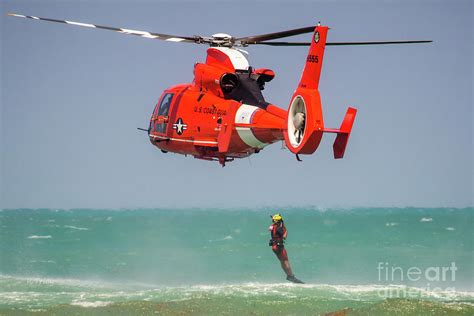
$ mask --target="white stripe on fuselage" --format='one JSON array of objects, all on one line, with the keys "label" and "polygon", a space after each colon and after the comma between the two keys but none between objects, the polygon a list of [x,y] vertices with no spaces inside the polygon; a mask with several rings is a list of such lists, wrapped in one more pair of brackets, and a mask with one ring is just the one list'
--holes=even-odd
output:
[{"label": "white stripe on fuselage", "polygon": [[[245,144],[253,148],[263,148],[269,144],[264,143],[257,139],[250,128],[244,127],[237,127],[236,129],[239,136]],[[246,124],[251,124],[252,118],[256,111],[260,110],[258,107],[245,104],[242,104],[237,111],[235,117],[235,123]]]},{"label": "white stripe on fuselage", "polygon": [[170,138],[163,136],[153,135],[149,135],[149,137],[158,138],[164,140],[168,140],[181,142],[194,143],[209,144],[213,145],[217,145],[218,143],[215,141],[205,141],[193,140],[174,138]]}]

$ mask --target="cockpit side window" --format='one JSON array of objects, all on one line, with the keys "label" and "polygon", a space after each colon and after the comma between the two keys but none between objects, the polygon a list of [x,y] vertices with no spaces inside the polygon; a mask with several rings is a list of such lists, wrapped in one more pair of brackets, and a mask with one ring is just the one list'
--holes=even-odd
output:
[{"label": "cockpit side window", "polygon": [[173,94],[169,93],[165,95],[164,95],[161,102],[158,114],[158,116],[168,116],[169,110],[173,96]]},{"label": "cockpit side window", "polygon": [[149,130],[152,132],[165,133],[167,128],[167,120],[159,117],[166,117],[169,115],[169,111],[172,100],[174,93],[166,93],[157,104],[154,110],[152,118],[150,122]]}]

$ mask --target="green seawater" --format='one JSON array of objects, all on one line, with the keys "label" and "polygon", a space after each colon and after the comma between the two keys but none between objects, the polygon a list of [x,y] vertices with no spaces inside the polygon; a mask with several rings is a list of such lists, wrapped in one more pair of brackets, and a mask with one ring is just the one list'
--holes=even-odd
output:
[{"label": "green seawater", "polygon": [[474,253],[473,208],[457,209],[441,208],[421,209],[417,208],[323,209],[309,207],[280,209],[289,232],[286,246],[292,267],[297,277],[305,281],[304,286],[287,283],[278,262],[268,246],[271,209],[196,209],[82,210],[20,209],[0,211],[0,315],[286,315],[322,315],[333,312],[343,315],[474,315]]}]

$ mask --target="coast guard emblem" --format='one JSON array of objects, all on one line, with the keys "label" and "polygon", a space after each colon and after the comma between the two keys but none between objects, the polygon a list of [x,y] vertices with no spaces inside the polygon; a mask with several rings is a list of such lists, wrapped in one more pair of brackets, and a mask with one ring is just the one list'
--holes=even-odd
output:
[{"label": "coast guard emblem", "polygon": [[320,38],[318,30],[314,35],[314,42],[317,43],[318,43]]},{"label": "coast guard emblem", "polygon": [[182,118],[178,118],[178,119],[174,125],[173,123],[173,129],[175,129],[177,134],[180,135],[184,132],[183,131],[187,129],[187,124],[184,124],[184,120],[183,122]]}]

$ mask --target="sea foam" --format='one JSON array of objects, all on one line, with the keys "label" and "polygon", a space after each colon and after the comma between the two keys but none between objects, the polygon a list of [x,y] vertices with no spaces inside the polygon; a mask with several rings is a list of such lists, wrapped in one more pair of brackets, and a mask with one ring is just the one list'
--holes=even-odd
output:
[{"label": "sea foam", "polygon": [[75,305],[78,306],[91,308],[98,307],[103,307],[111,304],[113,302],[109,301],[96,301],[92,302],[82,301],[75,301],[71,302],[71,305]]},{"label": "sea foam", "polygon": [[49,239],[53,237],[50,235],[32,235],[27,237],[29,239]]},{"label": "sea foam", "polygon": [[89,230],[89,228],[79,227],[67,225],[66,225],[63,227],[72,229],[77,230]]}]

